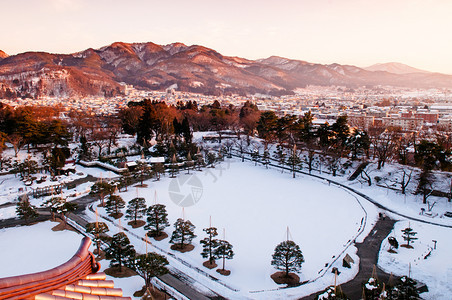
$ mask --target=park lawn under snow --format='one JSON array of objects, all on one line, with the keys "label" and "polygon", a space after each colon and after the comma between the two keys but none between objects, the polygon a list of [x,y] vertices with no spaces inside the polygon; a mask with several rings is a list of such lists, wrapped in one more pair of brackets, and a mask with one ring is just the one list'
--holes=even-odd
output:
[{"label": "park lawn under snow", "polygon": [[[410,249],[399,247],[396,254],[388,253],[389,245],[387,238],[384,240],[380,249],[378,265],[385,271],[399,276],[408,275],[409,269],[409,265],[411,265],[411,277],[428,285],[429,292],[421,294],[422,298],[427,299],[449,299],[452,292],[452,266],[451,262],[452,244],[450,237],[452,233],[452,229],[411,221],[404,220],[396,223],[393,230],[388,237],[391,236],[397,238],[399,245],[407,243],[403,240],[401,230],[410,226],[417,234],[418,239],[410,243],[414,248]],[[438,241],[436,249],[432,249],[434,245],[432,240]],[[424,257],[431,251],[431,253],[425,260]]]},{"label": "park lawn under snow", "polygon": [[[301,281],[313,279],[344,250],[348,242],[356,238],[360,225],[366,214],[353,195],[343,190],[307,176],[292,179],[290,174],[277,171],[234,160],[229,160],[213,168],[208,168],[196,174],[202,184],[202,196],[197,203],[184,209],[171,201],[168,191],[170,182],[175,179],[164,177],[159,181],[146,181],[147,188],[129,187],[129,191],[119,193],[126,202],[137,196],[145,198],[148,206],[153,204],[157,194],[157,202],[166,205],[171,226],[165,230],[170,236],[173,229],[173,223],[183,215],[195,225],[197,238],[193,240],[194,251],[182,254],[170,249],[169,238],[159,242],[151,240],[153,244],[182,258],[191,264],[208,272],[249,297],[258,298],[263,294],[248,294],[248,292],[270,290],[281,287],[273,282],[270,275],[276,271],[270,263],[275,246],[286,238],[287,227],[289,227],[290,238],[299,244],[305,258],[300,275]],[[202,229],[207,227],[212,216],[212,226],[218,227],[221,239],[225,228],[226,238],[234,247],[235,258],[226,262],[226,268],[232,271],[229,277],[220,276],[214,269],[210,271],[202,266],[201,247],[199,241],[206,236]],[[338,279],[342,282],[349,280],[355,275],[357,269],[347,270],[342,268],[343,276]],[[314,287],[303,290],[305,285],[287,292],[299,295],[315,291]],[[122,217],[121,224],[140,236],[144,236],[145,232],[144,228],[132,229]],[[368,224],[370,228],[376,214],[374,206],[365,205],[369,212]],[[131,238],[138,252],[145,252],[142,241]],[[333,282],[332,275],[328,270],[326,278],[322,283],[325,287]],[[348,252],[358,262],[355,254],[356,248],[351,247],[343,255]],[[186,185],[181,188],[181,193],[191,193]],[[100,215],[106,215],[104,208],[99,208]],[[112,235],[119,229],[110,227]],[[335,265],[340,267],[342,262],[341,258]],[[368,233],[362,233],[361,240]],[[220,267],[222,262],[217,261]]]}]

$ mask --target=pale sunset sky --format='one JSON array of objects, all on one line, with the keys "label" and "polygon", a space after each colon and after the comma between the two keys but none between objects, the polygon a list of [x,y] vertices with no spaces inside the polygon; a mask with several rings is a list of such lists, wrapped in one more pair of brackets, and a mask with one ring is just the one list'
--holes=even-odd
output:
[{"label": "pale sunset sky", "polygon": [[175,0],[169,1],[135,0],[0,0],[0,24],[1,28],[0,49],[11,55],[28,51],[42,51],[54,53],[71,53],[90,48],[99,48],[117,41],[130,42],[153,42],[159,44],[181,42],[188,45],[197,44],[212,48],[224,55],[244,57],[251,59],[263,58],[273,55],[325,64],[333,63],[348,64],[364,67],[377,63],[390,62],[400,62],[425,70],[452,74],[452,0],[253,0],[231,0],[227,1],[209,0]]}]

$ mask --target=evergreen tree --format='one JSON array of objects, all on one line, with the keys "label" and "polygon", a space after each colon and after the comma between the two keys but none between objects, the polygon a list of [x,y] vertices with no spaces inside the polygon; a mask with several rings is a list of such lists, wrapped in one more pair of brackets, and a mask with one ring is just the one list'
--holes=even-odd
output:
[{"label": "evergreen tree", "polygon": [[74,202],[72,202],[64,201],[63,205],[61,206],[59,211],[57,212],[61,214],[61,215],[65,225],[66,227],[66,216],[70,213],[74,212],[77,209],[78,205]]},{"label": "evergreen tree", "polygon": [[185,117],[182,122],[181,125],[181,129],[185,142],[185,143],[190,144],[192,143],[193,134],[192,133],[188,119],[188,118]]},{"label": "evergreen tree", "polygon": [[131,183],[132,185],[132,177],[131,173],[127,170],[121,173],[121,177],[119,178],[119,182],[118,187],[119,191],[122,191],[124,188],[124,191],[128,191],[128,187]]},{"label": "evergreen tree", "polygon": [[136,225],[138,219],[141,219],[146,212],[147,208],[145,199],[141,197],[138,197],[133,199],[128,202],[127,207],[125,218],[131,220],[133,220],[133,224]]},{"label": "evergreen tree", "polygon": [[137,165],[135,171],[135,177],[139,179],[140,181],[141,186],[143,186],[143,181],[147,178],[152,174],[152,170],[146,162],[138,161],[137,160]]},{"label": "evergreen tree", "polygon": [[38,218],[38,214],[35,206],[31,205],[28,199],[28,198],[19,201],[16,206],[16,213],[20,219],[24,219],[27,224],[28,224],[30,219]]},{"label": "evergreen tree", "polygon": [[314,299],[319,300],[348,300],[349,298],[343,293],[341,289],[338,289],[333,286],[329,286],[328,288],[321,292],[317,294],[316,298]]},{"label": "evergreen tree", "polygon": [[144,228],[148,231],[147,235],[151,237],[159,237],[162,233],[165,228],[169,226],[169,221],[168,223],[167,215],[166,206],[161,204],[154,204],[149,207],[146,212],[147,218],[147,224]]},{"label": "evergreen tree", "polygon": [[266,167],[268,170],[268,166],[270,163],[270,155],[268,149],[264,149],[263,155],[262,158],[262,162]]},{"label": "evergreen tree", "polygon": [[61,206],[64,204],[65,200],[61,197],[52,197],[44,202],[41,206],[49,208],[51,213],[52,219],[53,220],[55,220],[55,214],[59,212]]},{"label": "evergreen tree", "polygon": [[[278,144],[274,153],[274,158],[279,162],[277,163],[281,166],[284,166],[286,163],[286,154],[283,150],[283,147],[279,144]],[[284,169],[282,167],[281,169],[281,173],[282,173]]]},{"label": "evergreen tree", "polygon": [[419,297],[419,293],[416,288],[416,282],[412,279],[406,276],[402,276],[398,281],[394,287],[389,292],[388,290],[388,295],[387,299],[392,299],[397,300],[395,299],[413,300],[420,299]]},{"label": "evergreen tree", "polygon": [[105,206],[106,210],[108,214],[116,219],[120,218],[121,214],[121,209],[125,207],[125,203],[121,196],[113,194],[109,196]]},{"label": "evergreen tree", "polygon": [[91,160],[92,156],[91,145],[87,140],[85,135],[84,134],[80,136],[80,141],[79,152],[78,150],[79,155],[78,156],[80,160],[87,160],[87,161]]},{"label": "evergreen tree", "polygon": [[187,245],[191,243],[192,239],[196,237],[194,233],[195,226],[188,220],[184,220],[180,218],[174,223],[175,230],[174,228],[174,230],[171,237],[170,242],[180,249],[183,249],[185,245]]},{"label": "evergreen tree", "polygon": [[136,256],[133,264],[132,269],[141,277],[145,280],[145,284],[146,288],[151,288],[151,281],[152,277],[161,276],[169,272],[166,267],[169,263],[165,257],[154,252],[150,252],[152,253],[143,254]]},{"label": "evergreen tree", "polygon": [[100,255],[100,246],[103,239],[103,234],[109,231],[109,229],[106,223],[102,222],[93,222],[95,223],[90,223],[86,224],[86,232],[92,235],[93,235],[93,241],[96,245],[97,250],[97,254]]},{"label": "evergreen tree", "polygon": [[301,164],[302,162],[299,157],[296,148],[296,146],[294,146],[291,154],[288,158],[287,160],[287,164],[291,169],[293,177],[294,179],[295,177],[296,171],[300,170],[301,168]]},{"label": "evergreen tree", "polygon": [[282,242],[275,247],[274,253],[272,257],[271,265],[274,265],[277,269],[285,272],[285,277],[289,277],[289,272],[293,271],[298,272],[301,268],[301,264],[305,261],[299,246],[294,242],[290,240]]},{"label": "evergreen tree", "polygon": [[190,152],[188,152],[187,158],[185,163],[187,168],[187,174],[190,174],[190,169],[193,165],[193,162]]},{"label": "evergreen tree", "polygon": [[113,267],[119,266],[119,270],[121,273],[123,265],[130,266],[133,260],[136,253],[134,247],[130,243],[130,241],[127,236],[124,232],[120,232],[112,236],[111,241],[109,246],[106,250],[106,258],[111,260],[110,262],[110,266]]},{"label": "evergreen tree", "polygon": [[214,167],[214,165],[216,161],[217,158],[216,157],[215,153],[211,152],[208,152],[206,156],[207,165],[211,167]]},{"label": "evergreen tree", "polygon": [[234,255],[234,253],[232,249],[233,247],[228,241],[224,240],[220,240],[218,242],[218,246],[215,248],[214,253],[215,257],[222,259],[222,269],[224,272],[225,268],[225,259],[232,259]]},{"label": "evergreen tree", "polygon": [[177,177],[176,176],[176,174],[178,174],[179,167],[177,161],[176,156],[174,153],[171,160],[170,171],[171,169],[171,178]]},{"label": "evergreen tree", "polygon": [[109,194],[113,193],[114,189],[114,186],[113,186],[109,183],[105,181],[99,181],[95,183],[92,185],[90,194],[96,194],[98,195],[100,200],[101,200],[101,206],[105,206],[104,199],[105,196]]},{"label": "evergreen tree", "polygon": [[154,163],[153,166],[153,171],[156,177],[157,182],[159,179],[160,181],[161,174],[163,174],[165,173],[165,169],[163,164],[161,163]]},{"label": "evergreen tree", "polygon": [[410,242],[418,239],[418,238],[414,236],[417,234],[411,227],[408,227],[402,230],[402,235],[403,239],[407,242],[406,246],[409,247],[410,247]]},{"label": "evergreen tree", "polygon": [[251,155],[252,161],[256,162],[255,163],[255,165],[256,167],[259,160],[260,156],[259,151],[260,150],[256,148],[251,151]]},{"label": "evergreen tree", "polygon": [[362,299],[377,300],[381,299],[380,296],[382,292],[382,286],[378,280],[372,277],[370,277],[367,282],[363,283],[363,288],[364,296],[366,296]]},{"label": "evergreen tree", "polygon": [[218,235],[217,230],[217,228],[213,227],[208,227],[210,228],[206,228],[202,230],[205,231],[208,236],[202,240],[200,242],[203,248],[201,255],[204,258],[208,258],[210,264],[214,264],[216,256],[215,255],[215,251],[219,244],[218,245],[218,240],[214,238]]}]

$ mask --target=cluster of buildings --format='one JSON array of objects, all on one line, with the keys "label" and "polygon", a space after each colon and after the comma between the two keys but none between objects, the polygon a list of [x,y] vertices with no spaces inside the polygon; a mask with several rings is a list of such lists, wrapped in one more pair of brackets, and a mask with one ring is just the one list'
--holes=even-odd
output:
[{"label": "cluster of buildings", "polygon": [[64,99],[46,97],[35,99],[0,100],[8,105],[41,105],[46,106],[61,105],[66,109],[89,110],[96,114],[113,114],[120,109],[127,106],[127,102],[148,99],[162,101],[175,105],[179,102],[196,101],[199,107],[203,105],[210,104],[217,100],[223,106],[230,106],[240,107],[247,101],[252,101],[261,110],[273,110],[280,116],[288,114],[302,115],[310,111],[314,117],[314,122],[319,124],[327,122],[331,124],[339,115],[347,115],[351,125],[364,129],[374,126],[395,126],[407,131],[432,130],[439,130],[452,131],[452,91],[445,89],[435,89],[427,90],[387,87],[374,87],[370,88],[362,87],[354,89],[337,86],[309,86],[303,89],[298,89],[294,95],[278,97],[259,95],[245,97],[236,95],[226,96],[211,96],[178,91],[171,89],[164,91],[145,91],[136,89],[130,85],[124,85],[125,95],[112,98],[96,97],[84,97]]}]

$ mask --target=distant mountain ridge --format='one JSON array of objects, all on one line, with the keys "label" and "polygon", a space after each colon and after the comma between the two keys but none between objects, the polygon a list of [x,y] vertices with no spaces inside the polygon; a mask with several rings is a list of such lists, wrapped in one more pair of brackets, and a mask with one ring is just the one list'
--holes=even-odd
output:
[{"label": "distant mountain ridge", "polygon": [[364,68],[365,69],[369,71],[383,71],[398,74],[423,73],[425,74],[429,73],[433,73],[428,71],[418,69],[401,63],[395,62],[391,62],[389,63],[380,63]]},{"label": "distant mountain ridge", "polygon": [[275,95],[292,94],[295,89],[313,85],[338,85],[350,87],[384,85],[427,88],[452,88],[452,75],[420,72],[397,74],[386,71],[370,71],[356,66],[335,64],[325,65],[273,56],[265,59],[253,60],[237,57],[224,56],[216,51],[199,45],[188,46],[182,43],[174,43],[166,45],[160,45],[152,43],[127,43],[117,42],[96,50],[91,48],[72,54],[51,54],[43,52],[28,52],[6,57],[0,60],[0,98],[55,96],[63,97],[95,95],[108,97],[123,94],[124,90],[122,83],[131,84],[138,88],[161,90],[177,86],[177,90],[214,95],[229,94],[251,95],[257,93]]},{"label": "distant mountain ridge", "polygon": [[7,55],[4,51],[0,50],[0,60],[5,58],[8,57],[8,53]]}]

